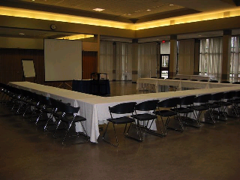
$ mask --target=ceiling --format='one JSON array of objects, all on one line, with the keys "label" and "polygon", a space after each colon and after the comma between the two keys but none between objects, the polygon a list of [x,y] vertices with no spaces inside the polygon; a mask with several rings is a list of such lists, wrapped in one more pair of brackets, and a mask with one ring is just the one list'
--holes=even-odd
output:
[{"label": "ceiling", "polygon": [[[0,6],[14,7],[28,9],[67,14],[75,15],[100,19],[111,20],[120,22],[124,22],[137,23],[150,21],[160,19],[198,13],[203,12],[207,12],[232,8],[239,6],[240,0],[0,0]],[[54,31],[40,31],[24,29],[13,29],[5,28],[0,26],[0,36],[16,37],[21,36],[32,38],[52,38],[64,36],[69,35],[73,35],[70,33],[65,33]],[[95,8],[101,8],[106,10],[100,12],[95,12],[93,9]],[[219,31],[214,34],[214,32],[210,32],[210,36],[219,35]]]},{"label": "ceiling", "polygon": [[[1,0],[0,5],[7,6],[15,7],[19,7],[27,9],[31,9],[68,14],[98,18],[102,19],[106,19],[118,21],[133,22],[139,22],[165,18],[201,12],[206,12],[226,9],[236,7],[238,0]],[[101,8],[106,10],[100,12],[95,12],[93,9],[95,8]]]}]

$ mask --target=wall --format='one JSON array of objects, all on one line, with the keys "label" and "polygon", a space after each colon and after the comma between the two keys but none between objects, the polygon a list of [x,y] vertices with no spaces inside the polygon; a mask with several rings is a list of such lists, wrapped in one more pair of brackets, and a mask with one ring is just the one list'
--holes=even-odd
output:
[{"label": "wall", "polygon": [[35,71],[37,75],[36,78],[36,82],[39,83],[43,84],[44,82],[44,59],[43,61],[44,55],[43,50],[25,49],[9,49],[1,48],[0,51],[0,65],[1,69],[0,74],[0,82],[2,83],[6,83],[6,84],[11,81],[22,81],[23,79],[23,73],[21,60],[24,59],[31,59],[34,61]]},{"label": "wall", "polygon": [[39,39],[23,38],[13,38],[15,37],[10,38],[4,37],[0,37],[0,48],[13,48],[30,49],[39,49],[43,50],[44,46],[43,43],[43,39]]},{"label": "wall", "polygon": [[194,73],[194,43],[195,43],[194,39],[189,39],[191,40],[183,40],[179,41],[179,47],[178,64],[178,74],[184,74],[193,75]]}]

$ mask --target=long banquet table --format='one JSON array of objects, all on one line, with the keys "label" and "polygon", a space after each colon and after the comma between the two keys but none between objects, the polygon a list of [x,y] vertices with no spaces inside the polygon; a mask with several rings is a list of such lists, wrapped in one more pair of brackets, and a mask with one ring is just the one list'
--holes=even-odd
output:
[{"label": "long banquet table", "polygon": [[207,80],[208,81],[212,78],[210,76],[196,75],[190,75],[182,74],[178,74],[174,77],[177,78],[181,79],[185,79],[192,80],[190,79],[201,80]]},{"label": "long banquet table", "polygon": [[[163,92],[158,93],[140,94],[129,95],[110,97],[103,97],[81,93],[49,86],[42,85],[34,83],[28,82],[10,82],[9,85],[22,89],[25,89],[46,96],[61,100],[64,102],[69,103],[73,106],[80,106],[80,110],[79,114],[87,119],[84,123],[88,136],[90,136],[90,141],[97,144],[97,140],[100,134],[99,131],[99,124],[106,123],[106,119],[110,117],[110,115],[108,111],[108,107],[124,102],[129,102],[133,101],[137,103],[152,99],[156,99],[161,100],[173,97],[181,97],[191,95],[197,95],[209,93],[223,92],[235,90],[240,90],[240,86],[233,84],[229,85],[218,83],[218,85],[212,87],[212,89],[210,85],[208,89],[201,89],[181,91]],[[77,122],[76,127],[76,131],[78,132],[82,130],[81,124]],[[157,127],[153,127],[154,130]]]},{"label": "long banquet table", "polygon": [[139,78],[137,81],[137,90],[148,90],[149,86],[152,85],[154,86],[155,92],[159,92],[159,90],[163,88],[160,87],[167,87],[171,86],[176,88],[178,90],[182,90],[186,88],[195,89],[206,89],[211,88],[228,87],[232,87],[237,85],[235,84],[227,83],[223,83],[205,82],[198,81],[184,80],[166,79],[147,78]]}]

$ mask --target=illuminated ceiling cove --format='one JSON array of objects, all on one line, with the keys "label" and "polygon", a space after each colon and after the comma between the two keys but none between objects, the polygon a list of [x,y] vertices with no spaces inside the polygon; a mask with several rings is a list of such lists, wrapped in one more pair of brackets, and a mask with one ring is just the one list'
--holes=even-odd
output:
[{"label": "illuminated ceiling cove", "polygon": [[43,20],[47,20],[64,22],[80,24],[84,24],[98,26],[115,28],[124,29],[137,30],[153,28],[158,27],[169,26],[179,24],[190,23],[194,22],[211,20],[224,18],[240,16],[240,7],[234,8],[226,9],[218,11],[198,13],[199,14],[186,15],[178,17],[168,18],[140,23],[127,23],[108,20],[91,18],[89,17],[83,17],[72,15],[62,14],[32,10],[17,8],[6,7],[0,6],[0,15],[18,17],[37,19]]}]

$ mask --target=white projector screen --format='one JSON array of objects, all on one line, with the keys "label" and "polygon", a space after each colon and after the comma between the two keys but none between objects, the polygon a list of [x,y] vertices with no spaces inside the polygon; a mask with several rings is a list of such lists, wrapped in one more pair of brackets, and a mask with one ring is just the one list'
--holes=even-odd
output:
[{"label": "white projector screen", "polygon": [[82,79],[82,42],[80,41],[61,40],[51,39],[45,39],[44,42],[44,50],[45,72],[45,81],[67,81],[75,79]]}]

